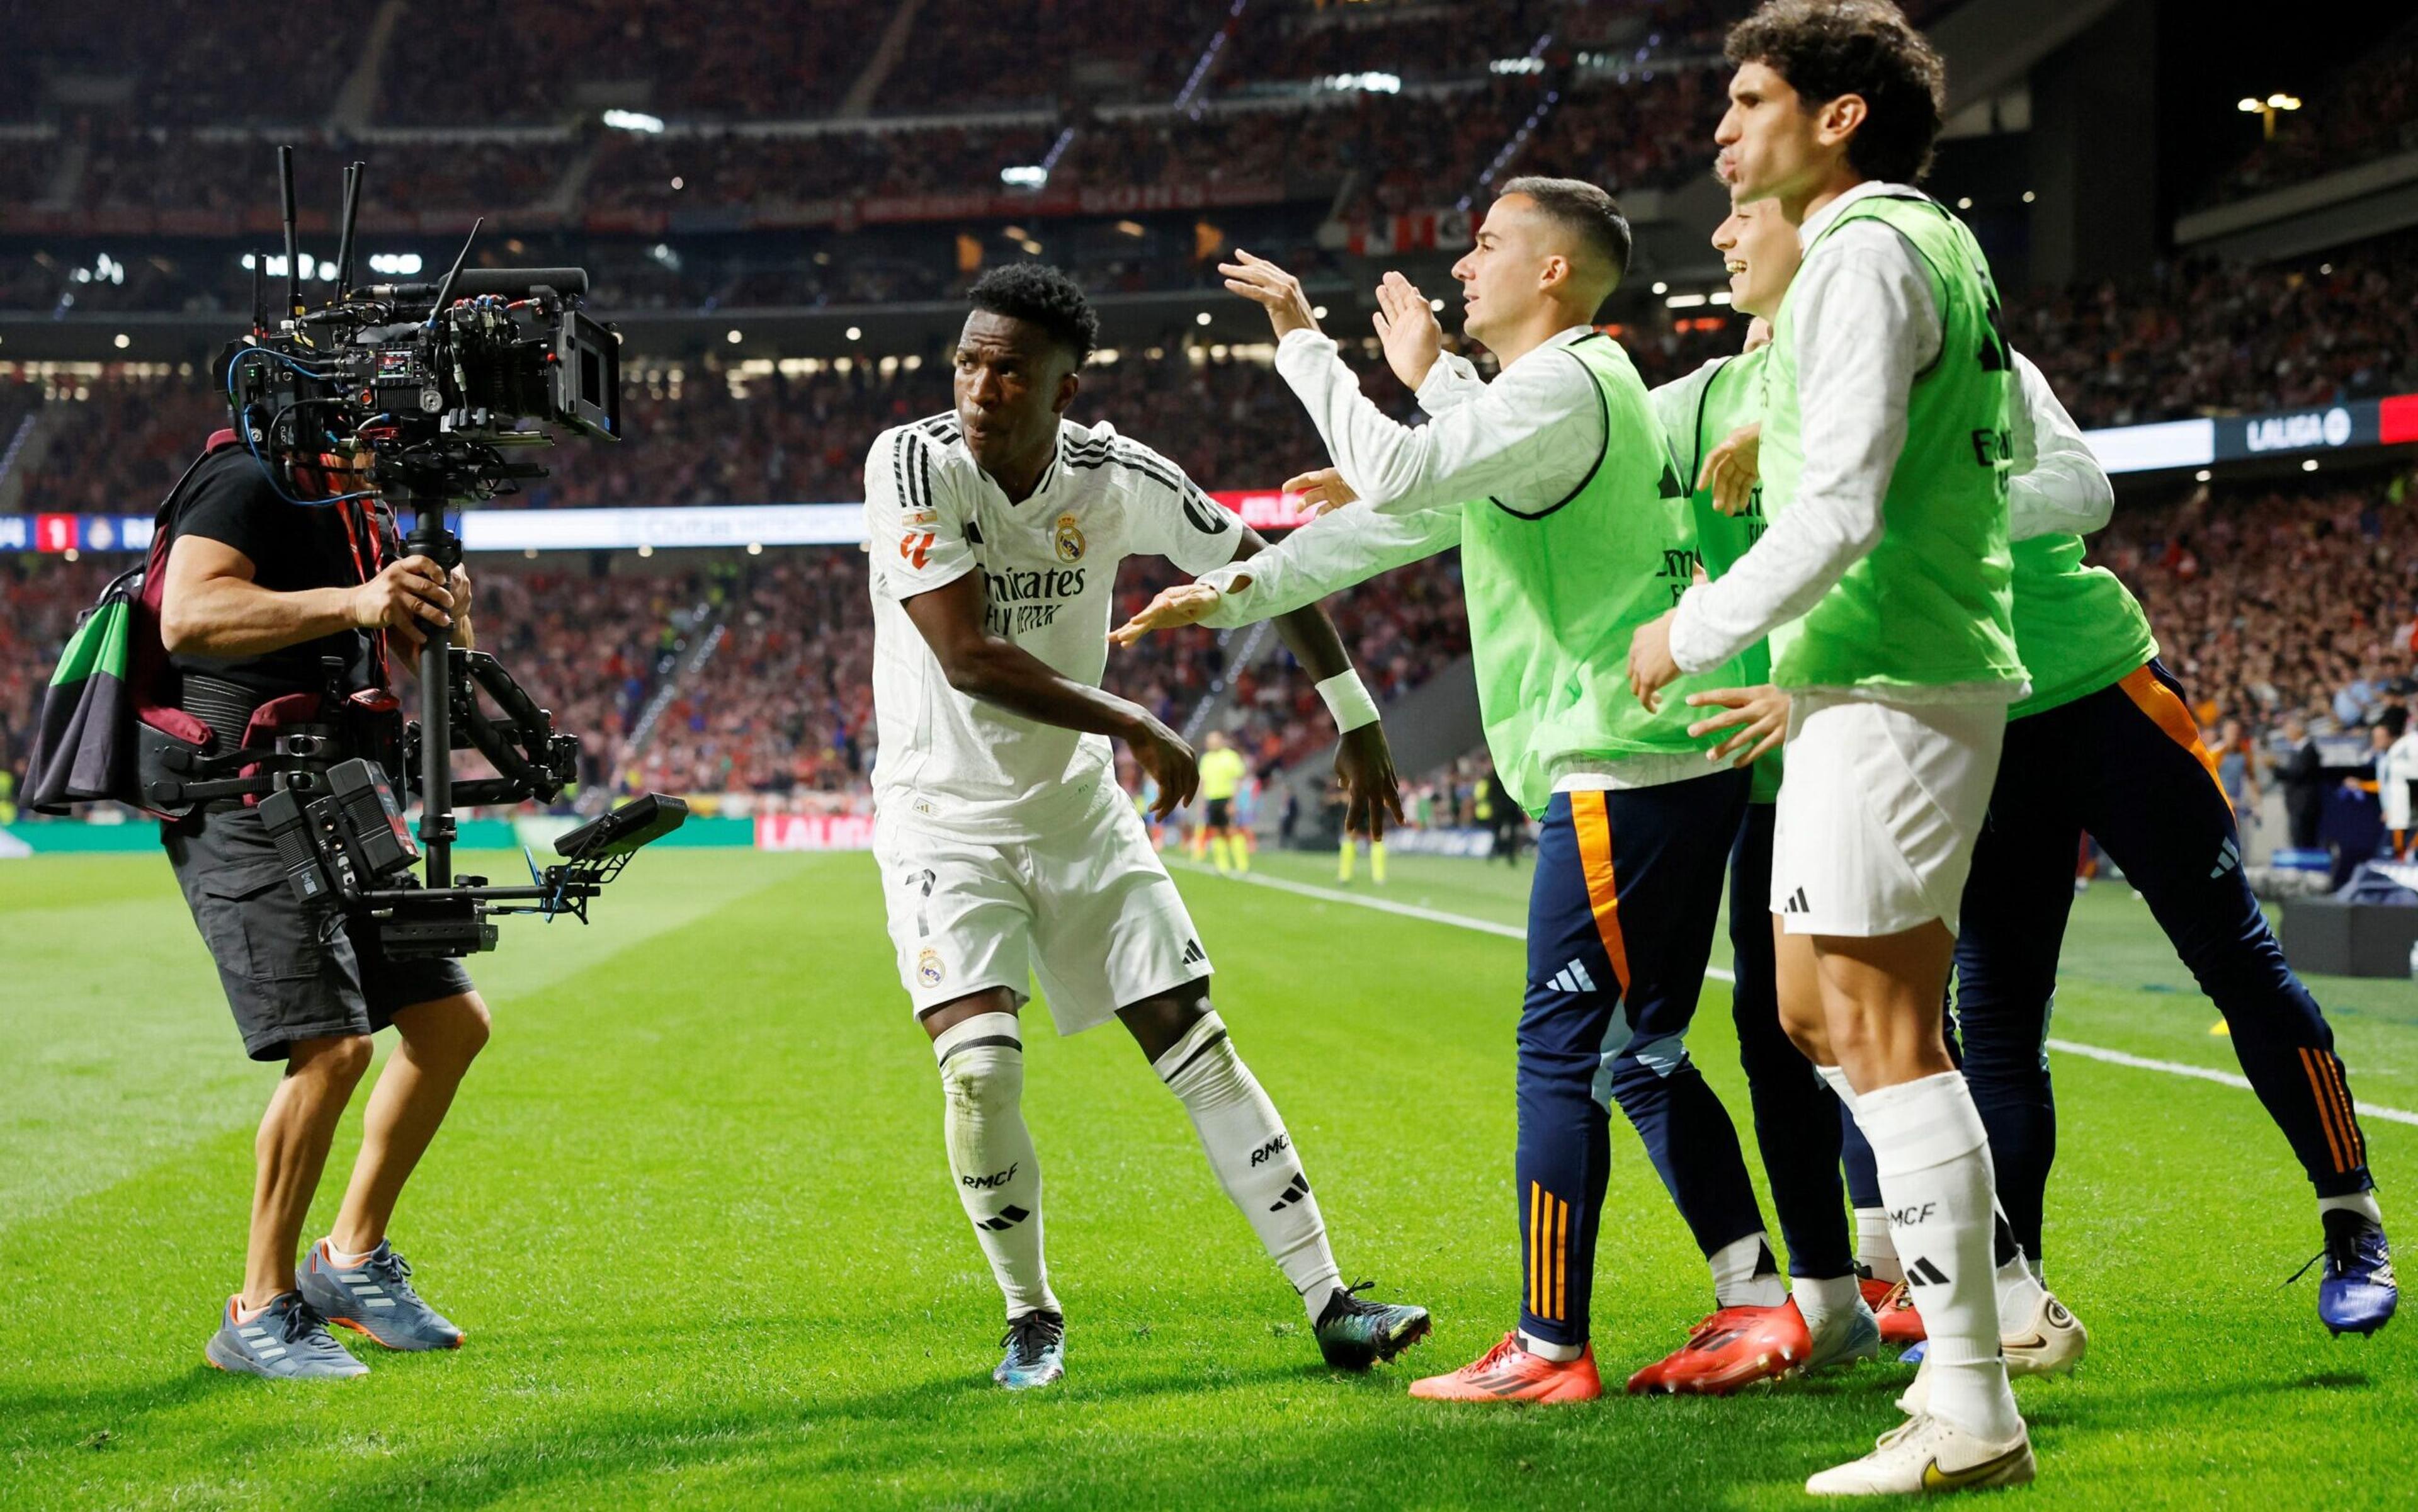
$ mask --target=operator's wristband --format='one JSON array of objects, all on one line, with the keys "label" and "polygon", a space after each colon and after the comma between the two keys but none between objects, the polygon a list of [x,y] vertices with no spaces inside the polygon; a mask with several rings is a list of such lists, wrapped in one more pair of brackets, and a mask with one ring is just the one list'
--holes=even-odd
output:
[{"label": "operator's wristband", "polygon": [[1354,668],[1319,682],[1314,686],[1336,722],[1339,733],[1345,733],[1377,722],[1380,716],[1377,706]]}]

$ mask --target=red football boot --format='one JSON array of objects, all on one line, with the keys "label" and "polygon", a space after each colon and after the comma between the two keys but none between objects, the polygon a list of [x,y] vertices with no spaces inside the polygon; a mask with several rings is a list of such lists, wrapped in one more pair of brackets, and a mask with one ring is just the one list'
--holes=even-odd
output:
[{"label": "red football boot", "polygon": [[1901,1349],[1924,1340],[1926,1336],[1925,1328],[1911,1298],[1907,1283],[1902,1280],[1890,1286],[1881,1300],[1871,1302],[1880,1328],[1883,1344]]},{"label": "red football boot", "polygon": [[1859,1289],[1863,1301],[1877,1318],[1886,1307],[1895,1289],[1896,1283],[1880,1280],[1858,1266]]},{"label": "red football boot", "polygon": [[1756,1381],[1779,1378],[1803,1367],[1812,1353],[1812,1338],[1793,1300],[1775,1306],[1735,1306],[1720,1310],[1701,1321],[1680,1350],[1635,1373],[1628,1382],[1629,1393],[1728,1395]]},{"label": "red football boot", "polygon": [[1590,1344],[1575,1361],[1551,1361],[1523,1348],[1515,1330],[1474,1363],[1451,1373],[1419,1380],[1409,1388],[1412,1397],[1444,1401],[1557,1403],[1592,1400],[1601,1397],[1602,1388]]}]

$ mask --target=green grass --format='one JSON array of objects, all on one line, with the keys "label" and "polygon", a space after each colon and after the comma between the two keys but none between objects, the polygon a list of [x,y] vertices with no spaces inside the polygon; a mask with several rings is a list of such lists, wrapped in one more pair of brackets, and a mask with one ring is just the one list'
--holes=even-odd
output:
[{"label": "green grass", "polygon": [[[1033,1027],[1026,1104],[1048,1175],[1052,1276],[1070,1311],[1072,1375],[1059,1391],[1014,1398],[989,1388],[999,1303],[946,1180],[932,1062],[895,983],[868,859],[670,851],[643,858],[588,928],[524,923],[476,970],[498,1031],[396,1220],[426,1291],[471,1334],[459,1354],[371,1357],[372,1376],[345,1386],[270,1385],[206,1369],[200,1348],[238,1274],[254,1118],[275,1073],[246,1062],[163,863],[147,857],[47,858],[0,864],[0,1285],[14,1326],[0,1352],[0,1505],[52,1508],[241,1504],[1047,1506],[1798,1506],[1800,1479],[1887,1426],[1904,1368],[1877,1367],[1726,1401],[1614,1399],[1577,1409],[1465,1411],[1409,1401],[1403,1367],[1352,1380],[1323,1371],[1295,1305],[1199,1159],[1186,1121],[1117,1029],[1062,1042]],[[2078,1377],[2021,1386],[2044,1468],[2025,1506],[2407,1506],[2418,1492],[2401,1435],[2418,1415],[2418,1322],[2366,1342],[2329,1340],[2314,1320],[2311,1284],[2278,1286],[2314,1247],[2307,1187],[2249,1093],[2069,1056],[2058,1061],[2064,1130],[2047,1234],[2053,1278],[2095,1335]],[[1510,1322],[1518,1284],[1509,1156],[1517,941],[1186,872],[1182,882],[1218,965],[1217,1004],[1307,1154],[1345,1269],[1435,1308],[1437,1334],[1407,1365],[1440,1369],[1471,1358]],[[2230,1051],[2137,902],[2101,887],[2078,909],[2056,1031],[2085,1043],[2228,1069]],[[1607,1376],[1661,1353],[1706,1306],[1704,1269],[1631,1137],[1618,1127],[1596,1328]],[[2319,981],[2364,1099],[2418,1108],[2418,995],[2406,985]],[[1398,855],[1386,898],[1516,924],[1525,873]],[[1709,983],[1694,1049],[1724,1098],[1743,1108],[1722,985]],[[2371,1120],[2372,1154],[2388,1180],[2418,1164],[2418,1128]],[[1263,857],[1263,871],[1327,884],[1332,857]],[[341,1134],[319,1214],[331,1212],[359,1127]]]}]

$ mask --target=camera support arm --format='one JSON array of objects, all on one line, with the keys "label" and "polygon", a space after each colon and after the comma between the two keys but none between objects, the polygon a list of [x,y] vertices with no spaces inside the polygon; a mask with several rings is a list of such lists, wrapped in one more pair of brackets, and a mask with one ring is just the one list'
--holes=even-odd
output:
[{"label": "camera support arm", "polygon": [[[456,832],[451,792],[451,708],[450,669],[451,626],[421,625],[426,634],[419,653],[421,739],[420,749],[422,812],[418,834],[426,862],[426,886],[444,889],[451,884],[451,853]],[[428,557],[447,577],[462,559],[462,541],[447,527],[444,498],[411,494],[406,484],[398,502],[408,502],[418,509],[413,529],[405,543],[408,552]]]}]

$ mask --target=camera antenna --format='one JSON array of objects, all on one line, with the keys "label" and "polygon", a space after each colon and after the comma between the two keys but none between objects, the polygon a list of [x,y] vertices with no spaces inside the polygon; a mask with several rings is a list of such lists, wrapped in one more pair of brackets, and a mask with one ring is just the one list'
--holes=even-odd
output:
[{"label": "camera antenna", "polygon": [[471,230],[455,260],[439,287],[435,303],[428,317],[428,323],[433,325],[451,300],[453,291],[463,270],[469,251],[483,221],[483,217],[474,221]]},{"label": "camera antenna", "polygon": [[291,145],[281,145],[278,151],[283,225],[287,270],[287,302],[291,315],[298,317],[303,313],[299,286],[296,197],[293,149]]},{"label": "camera antenna", "polygon": [[266,255],[256,253],[252,256],[252,290],[253,326],[255,335],[265,334],[268,328],[265,274]]},{"label": "camera antenna", "polygon": [[366,165],[362,160],[346,164],[344,179],[344,184],[340,239],[336,261],[336,282],[335,301],[341,305],[347,298],[351,287],[356,225]]}]

